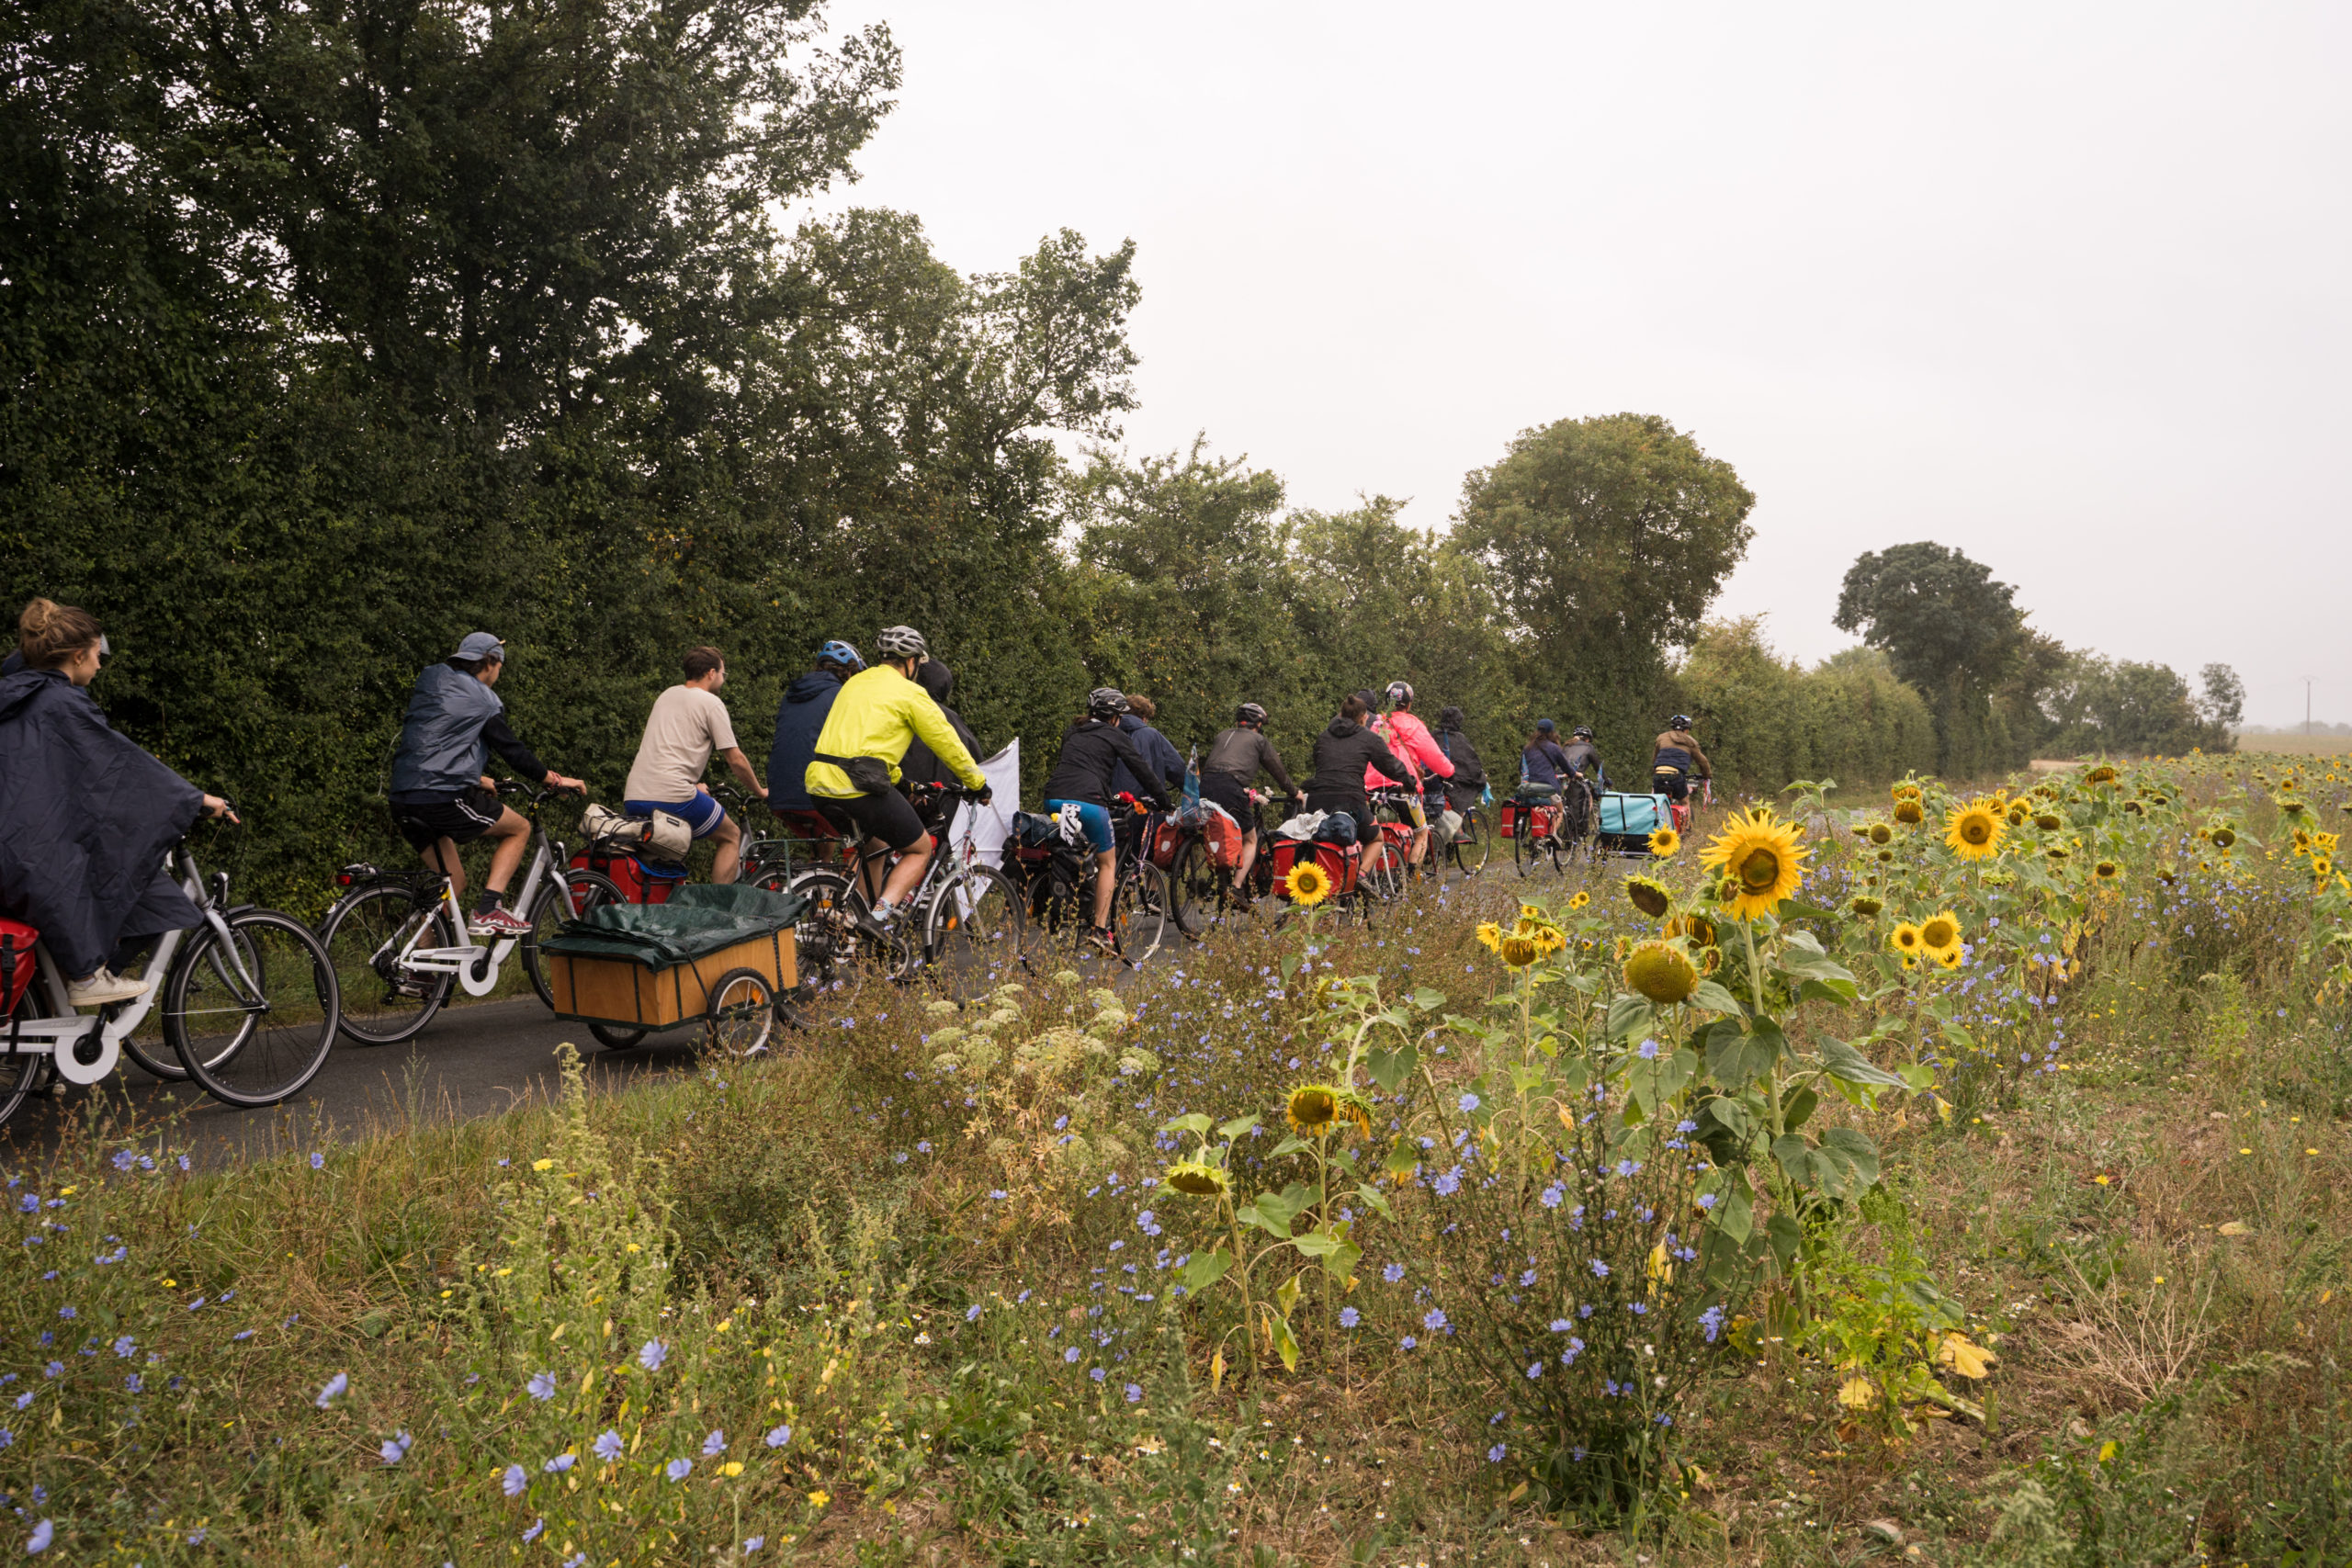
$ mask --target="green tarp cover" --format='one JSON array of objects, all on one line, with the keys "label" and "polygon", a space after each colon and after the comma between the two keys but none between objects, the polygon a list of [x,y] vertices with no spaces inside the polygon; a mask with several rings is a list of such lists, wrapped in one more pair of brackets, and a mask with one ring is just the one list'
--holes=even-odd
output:
[{"label": "green tarp cover", "polygon": [[656,905],[608,904],[591,908],[583,918],[565,921],[560,933],[541,945],[544,952],[582,957],[631,960],[657,969],[711,956],[727,947],[791,927],[808,903],[801,895],[773,893],[745,885],[684,884],[675,889],[667,902]]}]

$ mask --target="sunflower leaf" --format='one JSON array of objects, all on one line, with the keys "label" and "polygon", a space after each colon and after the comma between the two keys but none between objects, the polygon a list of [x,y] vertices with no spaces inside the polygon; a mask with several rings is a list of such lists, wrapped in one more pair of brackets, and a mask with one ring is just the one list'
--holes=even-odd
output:
[{"label": "sunflower leaf", "polygon": [[1712,979],[1702,979],[1690,999],[1691,1005],[1701,1009],[1729,1015],[1735,1018],[1743,1016],[1745,1010],[1733,995],[1722,985]]},{"label": "sunflower leaf", "polygon": [[1307,1148],[1311,1146],[1307,1142],[1294,1134],[1284,1137],[1271,1152],[1270,1157],[1278,1157]]},{"label": "sunflower leaf", "polygon": [[1374,1081],[1384,1091],[1394,1092],[1409,1078],[1418,1066],[1418,1050],[1413,1044],[1408,1044],[1392,1050],[1375,1049],[1367,1054],[1366,1066]]},{"label": "sunflower leaf", "polygon": [[1274,1346],[1287,1371],[1295,1371],[1300,1359],[1300,1351],[1286,1317],[1278,1316],[1272,1319],[1272,1335]]},{"label": "sunflower leaf", "polygon": [[1230,1269],[1233,1259],[1230,1254],[1221,1249],[1204,1254],[1194,1254],[1181,1271],[1181,1279],[1187,1291],[1195,1295],[1210,1287]]},{"label": "sunflower leaf", "polygon": [[1902,1089],[1910,1087],[1904,1078],[1871,1063],[1852,1045],[1843,1041],[1828,1039],[1821,1049],[1821,1058],[1828,1076],[1850,1084]]},{"label": "sunflower leaf", "polygon": [[1653,1022],[1654,1010],[1647,998],[1635,995],[1620,995],[1611,1003],[1607,1021],[1607,1032],[1611,1039],[1630,1039],[1648,1030]]},{"label": "sunflower leaf", "polygon": [[1210,1130],[1212,1123],[1206,1115],[1195,1112],[1180,1116],[1165,1123],[1161,1130],[1165,1132],[1192,1132],[1204,1136]]},{"label": "sunflower leaf", "polygon": [[1231,1139],[1245,1134],[1259,1126],[1261,1118],[1254,1113],[1230,1120],[1217,1126],[1216,1130],[1219,1138]]},{"label": "sunflower leaf", "polygon": [[1445,994],[1425,987],[1418,988],[1412,992],[1409,998],[1414,1008],[1425,1012],[1434,1010],[1446,1005],[1447,999]]},{"label": "sunflower leaf", "polygon": [[1355,1190],[1355,1195],[1369,1207],[1385,1218],[1393,1219],[1393,1210],[1385,1196],[1370,1185],[1360,1185]]}]

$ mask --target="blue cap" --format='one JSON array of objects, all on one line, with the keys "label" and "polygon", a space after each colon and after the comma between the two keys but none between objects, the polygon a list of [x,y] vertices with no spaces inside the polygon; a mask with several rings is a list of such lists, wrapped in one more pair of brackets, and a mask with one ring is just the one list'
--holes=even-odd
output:
[{"label": "blue cap", "polygon": [[1536,728],[1540,733],[1554,733],[1556,729],[1556,725],[1553,719],[1546,717],[1541,719],[1537,722]]},{"label": "blue cap", "polygon": [[478,631],[465,636],[454,656],[469,660],[504,662],[505,648],[501,639],[487,632]]}]

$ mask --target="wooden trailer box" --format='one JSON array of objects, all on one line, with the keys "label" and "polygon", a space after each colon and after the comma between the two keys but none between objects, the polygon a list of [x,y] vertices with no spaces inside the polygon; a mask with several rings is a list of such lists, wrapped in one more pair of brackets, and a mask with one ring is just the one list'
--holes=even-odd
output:
[{"label": "wooden trailer box", "polygon": [[707,1014],[709,995],[726,976],[741,968],[762,975],[779,996],[797,986],[794,935],[789,928],[731,944],[707,955],[655,967],[638,958],[582,955],[560,951],[560,943],[551,944],[540,953],[557,1015],[647,1031],[664,1029]]}]

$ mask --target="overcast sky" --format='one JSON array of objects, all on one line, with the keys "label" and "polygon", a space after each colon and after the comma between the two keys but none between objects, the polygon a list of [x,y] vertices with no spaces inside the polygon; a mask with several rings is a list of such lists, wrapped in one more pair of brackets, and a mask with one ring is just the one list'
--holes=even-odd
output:
[{"label": "overcast sky", "polygon": [[1755,541],[1718,610],[1761,614],[1782,652],[1813,660],[1849,642],[1829,624],[1840,576],[1859,551],[1928,537],[1988,563],[2049,634],[2120,657],[2239,669],[2252,723],[2300,722],[2308,675],[2321,719],[2352,718],[2345,604],[2352,210],[2352,6],[1968,6],[1129,4],[854,0],[833,8],[835,28],[886,18],[905,52],[906,85],[845,198],[919,213],[944,259],[966,271],[1002,269],[1063,225],[1104,249],[1136,238],[1144,300],[1132,323],[1142,408],[1125,426],[1131,450],[1170,450],[1196,433],[1285,477],[1294,506],[1341,508],[1362,492],[1409,497],[1408,522],[1448,526],[1467,470],[1495,461],[1516,431],[1564,418],[1630,410],[1664,415],[1736,468],[1758,497]]}]

